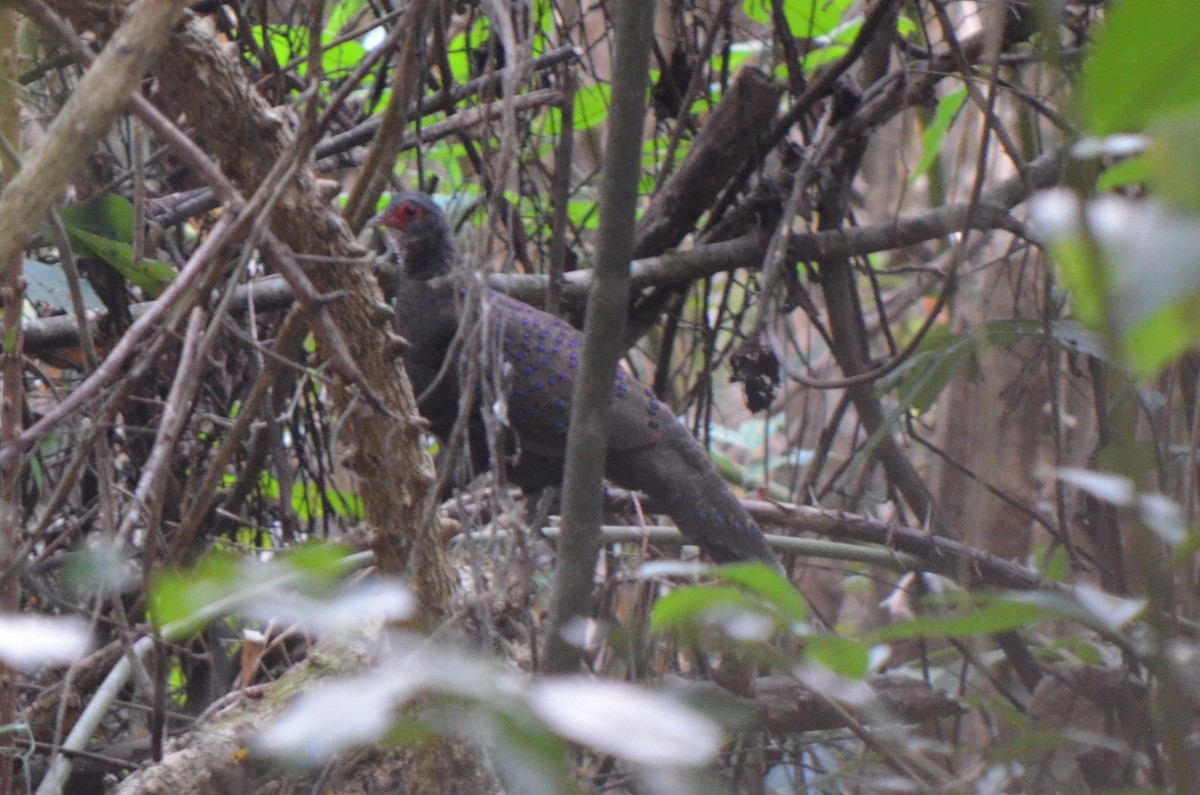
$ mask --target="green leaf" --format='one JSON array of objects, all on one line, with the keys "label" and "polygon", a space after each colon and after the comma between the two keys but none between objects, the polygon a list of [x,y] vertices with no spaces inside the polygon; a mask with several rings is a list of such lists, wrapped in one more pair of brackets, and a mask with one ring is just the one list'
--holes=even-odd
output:
[{"label": "green leaf", "polygon": [[966,601],[957,607],[958,612],[944,616],[925,616],[879,628],[870,634],[872,642],[919,638],[969,637],[1014,630],[1061,616],[1044,605],[1028,600],[1004,599],[992,599],[985,602],[979,609],[969,612],[975,605]]},{"label": "green leaf", "polygon": [[[789,28],[785,33],[802,38],[813,38],[826,35],[841,23],[843,16],[851,5],[851,0],[783,0],[783,14]],[[743,0],[743,11],[751,20],[764,24],[773,24],[770,4],[778,0]]]},{"label": "green leaf", "polygon": [[300,547],[268,564],[258,563],[231,552],[210,552],[191,570],[165,572],[156,579],[151,589],[151,619],[159,630],[169,629],[171,639],[192,635],[213,618],[212,605],[219,601],[227,603],[224,611],[232,613],[280,593],[280,589],[299,589],[307,596],[328,589],[345,574],[343,561],[349,551],[334,545],[313,542]]},{"label": "green leaf", "polygon": [[[607,118],[611,97],[611,85],[604,83],[581,87],[575,94],[573,106],[573,126],[576,131],[583,131],[597,126]],[[562,128],[562,116],[560,108],[550,108],[546,117],[547,121],[545,131],[547,135],[558,136]]]},{"label": "green leaf", "polygon": [[474,52],[478,51],[487,41],[490,29],[488,19],[480,15],[469,28],[453,37],[447,47],[447,57],[452,77],[455,82],[462,83],[469,81],[472,69],[471,58]]},{"label": "green leaf", "polygon": [[817,663],[842,676],[855,679],[863,679],[870,671],[870,645],[860,641],[835,635],[813,634],[805,636],[805,655],[806,659]]},{"label": "green leaf", "polygon": [[803,58],[802,67],[804,72],[809,75],[820,66],[837,60],[844,56],[850,45],[857,36],[863,23],[863,18],[859,16],[835,28],[830,35],[820,37],[814,41],[814,48]]},{"label": "green leaf", "polygon": [[1151,166],[1144,155],[1140,155],[1123,160],[1106,169],[1097,180],[1097,191],[1102,192],[1125,186],[1136,185],[1147,182],[1151,175]]},{"label": "green leaf", "polygon": [[1142,319],[1126,330],[1122,336],[1121,345],[1122,357],[1137,377],[1153,375],[1200,342],[1200,294],[1194,292],[1186,298],[1170,304]]},{"label": "green leaf", "polygon": [[280,25],[265,26],[252,26],[251,35],[254,41],[263,49],[270,49],[276,62],[281,66],[289,64],[293,59],[303,57],[307,51],[308,32],[305,28]]},{"label": "green leaf", "polygon": [[1075,317],[1084,325],[1094,329],[1103,328],[1106,322],[1107,296],[1106,284],[1111,280],[1110,268],[1102,251],[1093,246],[1089,246],[1078,234],[1051,239],[1047,246],[1060,269],[1065,283],[1071,294],[1071,301]]},{"label": "green leaf", "polygon": [[[322,51],[322,69],[327,77],[341,77],[355,68],[367,52],[358,41],[350,40]],[[330,36],[331,41],[336,37]]]},{"label": "green leaf", "polygon": [[741,590],[728,587],[697,587],[678,588],[657,600],[652,613],[651,628],[652,632],[664,632],[670,630],[691,628],[703,623],[706,617],[714,611],[730,612],[737,611],[760,612],[755,602]]},{"label": "green leaf", "polygon": [[1200,109],[1190,112],[1157,118],[1150,125],[1149,132],[1151,143],[1145,154],[1133,162],[1142,164],[1148,172],[1145,180],[1153,189],[1157,198],[1170,204],[1176,208],[1193,211],[1200,210],[1200,125]]},{"label": "green leaf", "polygon": [[158,260],[144,259],[136,264],[133,261],[133,248],[131,244],[111,239],[77,228],[67,227],[68,236],[72,244],[78,251],[102,260],[115,269],[124,278],[138,287],[151,298],[157,298],[175,278],[176,272],[168,265]]},{"label": "green leaf", "polygon": [[568,217],[572,226],[581,229],[594,229],[598,227],[598,203],[593,200],[573,200],[568,200]]},{"label": "green leaf", "polygon": [[715,576],[738,585],[761,598],[765,603],[775,608],[783,617],[792,622],[801,623],[808,620],[808,605],[803,596],[787,578],[772,568],[762,563],[739,563],[720,567],[713,572]]},{"label": "green leaf", "polygon": [[1042,562],[1038,568],[1042,569],[1042,576],[1052,582],[1066,582],[1070,577],[1070,557],[1067,553],[1067,548],[1061,544],[1048,545],[1043,551]]},{"label": "green leaf", "polygon": [[1200,15],[1193,3],[1156,0],[1124,0],[1106,9],[1106,21],[1084,66],[1081,82],[1082,105],[1090,131],[1096,134],[1142,130],[1151,121],[1169,113],[1200,106],[1200,58],[1195,57],[1200,48]]},{"label": "green leaf", "polygon": [[150,617],[155,626],[160,630],[167,625],[179,626],[178,638],[193,634],[203,626],[204,620],[197,616],[208,604],[226,596],[236,587],[241,577],[238,558],[233,553],[209,553],[192,571],[169,571],[159,575],[152,587]]},{"label": "green leaf", "polygon": [[340,0],[331,8],[325,27],[325,31],[334,37],[352,22],[353,18],[366,4],[366,0]]},{"label": "green leaf", "polygon": [[978,370],[977,358],[981,340],[972,333],[954,333],[945,326],[935,326],[928,332],[916,351],[906,363],[878,382],[877,390],[881,395],[896,389],[900,410],[914,410],[919,413],[927,411],[952,379],[966,368],[974,376]]},{"label": "green leaf", "polygon": [[921,158],[909,179],[910,184],[927,172],[938,157],[946,134],[967,99],[968,94],[966,85],[943,96],[939,101],[933,119],[922,133],[923,153]]},{"label": "green leaf", "polygon": [[598,125],[607,118],[611,102],[611,85],[606,83],[599,83],[584,87],[577,91],[574,98],[574,129],[578,131],[590,129]]},{"label": "green leaf", "polygon": [[105,194],[88,201],[63,207],[58,210],[61,219],[67,228],[91,233],[98,236],[127,243],[132,243],[135,214],[132,203],[117,194]]},{"label": "green leaf", "polygon": [[[730,73],[736,73],[743,63],[753,58],[758,58],[770,50],[762,41],[749,41],[732,43],[724,52],[720,52],[712,56],[709,61],[709,68],[715,73],[719,73],[727,68]],[[728,57],[728,63],[726,66],[726,57]]]},{"label": "green leaf", "polygon": [[489,734],[489,747],[504,776],[505,783],[511,792],[534,792],[552,795],[570,795],[579,791],[571,785],[570,770],[566,764],[567,750],[565,743],[546,728],[544,724],[514,709],[493,711],[488,717],[495,727]]},{"label": "green leaf", "polygon": [[308,543],[292,549],[280,560],[289,567],[310,577],[316,577],[322,580],[331,581],[339,578],[345,573],[344,560],[351,552],[347,548],[329,543]]}]

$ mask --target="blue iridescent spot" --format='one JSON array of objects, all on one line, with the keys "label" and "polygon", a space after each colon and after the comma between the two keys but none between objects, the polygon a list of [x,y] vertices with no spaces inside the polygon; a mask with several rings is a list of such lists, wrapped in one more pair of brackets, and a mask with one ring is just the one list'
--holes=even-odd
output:
[{"label": "blue iridescent spot", "polygon": [[545,353],[546,351],[546,347],[544,344],[540,343],[536,345],[536,349],[538,352]]},{"label": "blue iridescent spot", "polygon": [[516,361],[523,361],[528,356],[527,351],[521,349],[513,352],[513,359]]},{"label": "blue iridescent spot", "polygon": [[733,523],[733,526],[735,529],[740,531],[742,529],[742,525],[740,521],[735,519]]},{"label": "blue iridescent spot", "polygon": [[545,384],[540,381],[534,383],[533,387],[534,391],[543,391],[545,388]]},{"label": "blue iridescent spot", "polygon": [[537,336],[539,340],[545,340],[548,336],[546,331],[543,330],[538,333]]},{"label": "blue iridescent spot", "polygon": [[560,326],[562,323],[561,319],[555,317],[552,321],[552,325],[556,327]]},{"label": "blue iridescent spot", "polygon": [[536,404],[530,404],[527,409],[527,415],[531,417],[537,414],[537,410],[538,408]]},{"label": "blue iridescent spot", "polygon": [[561,349],[561,346],[557,344],[553,346],[552,351],[554,353],[559,353]]},{"label": "blue iridescent spot", "polygon": [[566,420],[559,418],[554,420],[552,424],[555,430],[561,431],[566,429]]},{"label": "blue iridescent spot", "polygon": [[581,344],[581,340],[577,339],[573,339],[569,341],[568,346],[570,348],[577,348]]},{"label": "blue iridescent spot", "polygon": [[653,392],[648,388],[644,388],[644,396],[649,400],[653,400],[654,398]]},{"label": "blue iridescent spot", "polygon": [[719,511],[714,511],[714,522],[717,524],[723,524],[723,519]]},{"label": "blue iridescent spot", "polygon": [[534,372],[535,368],[532,366],[527,366],[523,372],[525,376],[531,376]]},{"label": "blue iridescent spot", "polygon": [[544,367],[550,365],[551,361],[549,357],[543,357],[540,362],[540,365]]},{"label": "blue iridescent spot", "polygon": [[698,517],[703,521],[707,521],[707,512],[702,508],[698,508],[697,513]]},{"label": "blue iridescent spot", "polygon": [[623,397],[627,394],[628,390],[625,384],[617,384],[615,390],[616,395],[619,397]]},{"label": "blue iridescent spot", "polygon": [[553,404],[555,408],[560,409],[565,409],[567,405],[567,401],[564,397],[559,397],[554,400]]},{"label": "blue iridescent spot", "polygon": [[652,399],[648,404],[648,408],[651,413],[657,412],[660,407],[660,405],[657,401]]},{"label": "blue iridescent spot", "polygon": [[526,394],[524,390],[519,388],[514,388],[512,391],[512,396],[515,398],[523,398]]},{"label": "blue iridescent spot", "polygon": [[522,325],[527,326],[530,324],[530,319],[527,315],[521,318]]}]

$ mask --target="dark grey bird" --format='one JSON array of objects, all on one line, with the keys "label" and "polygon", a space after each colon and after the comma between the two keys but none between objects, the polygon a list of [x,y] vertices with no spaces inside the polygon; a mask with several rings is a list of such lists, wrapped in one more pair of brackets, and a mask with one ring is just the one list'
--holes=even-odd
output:
[{"label": "dark grey bird", "polygon": [[[761,532],[714,467],[705,450],[647,388],[618,368],[614,376],[612,413],[605,473],[609,480],[624,488],[645,492],[672,517],[679,529],[718,562],[758,560],[779,567]],[[583,336],[566,321],[494,291],[486,292],[485,339],[494,342],[503,366],[484,365],[483,377],[500,386],[507,409],[506,421],[516,455],[506,461],[510,480],[527,491],[561,483],[573,386],[580,363]],[[378,221],[392,235],[402,262],[396,294],[397,332],[409,342],[403,361],[432,432],[444,441],[453,430],[460,406],[460,367],[445,363],[463,318],[462,281],[449,278],[462,265],[447,218],[439,206],[426,194],[406,193],[395,197]],[[477,413],[468,423],[468,443],[472,460],[481,467],[489,462],[483,418]],[[476,412],[494,410],[476,395]]]}]

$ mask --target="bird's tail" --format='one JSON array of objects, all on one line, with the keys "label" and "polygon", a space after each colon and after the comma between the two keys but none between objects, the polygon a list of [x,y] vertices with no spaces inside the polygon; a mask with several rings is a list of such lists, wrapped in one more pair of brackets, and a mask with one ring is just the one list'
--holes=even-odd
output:
[{"label": "bird's tail", "polygon": [[704,449],[683,426],[672,422],[664,430],[664,437],[651,446],[608,452],[608,477],[622,487],[645,492],[670,515],[683,534],[699,545],[717,562],[762,561],[779,569],[779,562],[768,546],[761,532],[719,473]]}]

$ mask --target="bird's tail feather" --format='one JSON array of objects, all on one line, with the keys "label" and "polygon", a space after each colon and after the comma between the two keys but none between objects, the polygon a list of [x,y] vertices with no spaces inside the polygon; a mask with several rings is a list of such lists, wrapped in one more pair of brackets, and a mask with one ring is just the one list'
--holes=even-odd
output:
[{"label": "bird's tail feather", "polygon": [[778,568],[779,564],[758,527],[724,481],[706,452],[682,425],[671,423],[663,439],[650,446],[634,449],[609,452],[609,478],[623,487],[645,492],[671,516],[683,534],[698,544],[718,562],[743,561],[762,561]]}]

